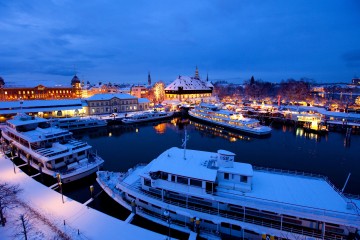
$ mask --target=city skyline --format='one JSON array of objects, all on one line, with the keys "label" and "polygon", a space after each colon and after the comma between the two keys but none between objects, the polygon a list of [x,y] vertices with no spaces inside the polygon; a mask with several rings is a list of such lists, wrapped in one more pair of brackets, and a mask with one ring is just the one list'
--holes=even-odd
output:
[{"label": "city skyline", "polygon": [[3,38],[0,44],[0,74],[7,84],[45,83],[68,84],[76,71],[80,79],[93,83],[102,82],[129,83],[146,83],[149,70],[153,82],[159,81],[171,82],[179,75],[193,75],[197,65],[201,75],[205,80],[207,73],[212,81],[223,80],[240,83],[254,75],[256,79],[273,82],[277,82],[291,78],[298,79],[303,77],[311,79],[319,83],[350,82],[352,77],[360,75],[360,47],[358,43],[360,36],[360,3],[356,1],[339,2],[335,1],[299,2],[278,1],[267,3],[256,1],[195,1],[168,2],[162,1],[120,3],[116,1],[96,1],[88,2],[60,0],[46,1],[31,0],[26,2],[18,1],[0,2],[0,32]]}]

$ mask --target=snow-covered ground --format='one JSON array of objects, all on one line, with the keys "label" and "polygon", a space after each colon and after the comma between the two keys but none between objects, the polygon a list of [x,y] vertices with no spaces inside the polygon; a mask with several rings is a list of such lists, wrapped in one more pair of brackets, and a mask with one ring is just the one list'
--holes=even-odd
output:
[{"label": "snow-covered ground", "polygon": [[143,229],[112,217],[84,205],[64,196],[64,203],[62,203],[61,194],[37,182],[17,168],[15,175],[12,162],[0,153],[0,183],[7,183],[17,185],[23,190],[18,195],[17,199],[14,204],[15,208],[5,210],[7,221],[5,228],[0,225],[0,240],[13,239],[23,239],[23,236],[13,236],[23,230],[19,226],[19,219],[21,214],[25,214],[29,220],[29,225],[33,228],[29,232],[28,239],[150,239],[166,239],[166,236]]}]

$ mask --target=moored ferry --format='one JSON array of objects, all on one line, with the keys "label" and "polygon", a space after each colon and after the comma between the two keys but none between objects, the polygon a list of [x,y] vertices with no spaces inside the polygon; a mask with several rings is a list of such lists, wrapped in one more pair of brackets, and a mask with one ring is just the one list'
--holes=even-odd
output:
[{"label": "moored ferry", "polygon": [[61,176],[61,182],[66,183],[74,181],[89,175],[97,171],[103,165],[104,160],[91,151],[92,147],[86,143],[73,138],[72,133],[67,130],[51,126],[48,120],[23,114],[18,114],[13,119],[7,120],[6,124],[2,127],[2,139],[9,147],[13,155],[18,157],[41,172],[54,177]]},{"label": "moored ferry", "polygon": [[58,126],[60,128],[66,129],[70,131],[73,130],[78,130],[92,128],[103,127],[107,126],[107,124],[106,120],[95,118],[86,118],[74,117],[71,117],[67,118],[60,118],[52,119],[50,123],[54,126]]},{"label": "moored ferry", "polygon": [[123,206],[138,215],[165,226],[188,233],[193,232],[204,238],[225,238],[231,236],[237,238],[258,239],[359,239],[360,217],[359,201],[348,197],[334,187],[326,177],[303,173],[296,173],[282,170],[258,168],[246,163],[235,162],[235,154],[225,150],[214,152],[187,150],[174,147],[167,150],[148,164],[138,165],[124,173],[105,172],[101,171],[97,173],[97,181],[107,194]]},{"label": "moored ferry", "polygon": [[227,110],[220,109],[216,106],[212,104],[201,103],[201,104],[188,112],[191,117],[216,125],[246,133],[254,135],[267,135],[271,134],[271,128],[267,126],[262,126],[257,119],[247,118],[244,117],[239,113]]},{"label": "moored ferry", "polygon": [[126,116],[126,117],[122,119],[122,122],[126,124],[137,123],[151,121],[159,120],[169,118],[172,116],[173,116],[174,112],[169,112],[152,110],[151,111],[147,111],[139,113],[136,113],[130,116]]}]

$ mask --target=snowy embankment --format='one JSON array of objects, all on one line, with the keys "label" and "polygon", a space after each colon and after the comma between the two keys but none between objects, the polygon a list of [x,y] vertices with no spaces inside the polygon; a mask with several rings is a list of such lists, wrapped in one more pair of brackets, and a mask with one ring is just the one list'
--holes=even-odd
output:
[{"label": "snowy embankment", "polygon": [[13,164],[1,154],[0,157],[0,183],[7,183],[13,185],[18,185],[23,190],[17,196],[13,209],[7,209],[4,214],[7,219],[5,227],[0,226],[0,239],[4,240],[9,239],[21,239],[23,236],[14,237],[15,234],[19,234],[22,230],[18,220],[21,214],[25,214],[29,221],[29,234],[28,239],[128,239],[166,239],[166,236],[161,235],[138,227],[117,219],[95,210],[64,196],[64,204],[62,201],[61,194],[37,182],[16,167],[16,173],[14,173]]}]

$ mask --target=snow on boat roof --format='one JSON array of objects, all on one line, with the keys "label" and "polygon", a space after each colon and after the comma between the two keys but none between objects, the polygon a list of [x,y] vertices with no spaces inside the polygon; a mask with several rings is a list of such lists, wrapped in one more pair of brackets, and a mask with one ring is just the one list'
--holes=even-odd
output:
[{"label": "snow on boat roof", "polygon": [[350,213],[354,214],[354,210],[346,208],[346,202],[342,196],[336,191],[332,187],[328,182],[321,178],[318,178],[300,175],[294,175],[264,171],[255,170],[253,178],[252,191],[244,194],[246,196],[273,202],[274,204],[279,203],[285,203],[293,205],[334,211]]},{"label": "snow on boat roof", "polygon": [[233,153],[229,151],[220,149],[220,150],[217,151],[218,153],[224,155],[228,155],[235,156],[235,153]]},{"label": "snow on boat roof", "polygon": [[94,100],[109,100],[113,98],[126,99],[135,99],[136,97],[129,94],[123,93],[110,93],[106,94],[96,94],[86,99],[87,101],[89,100],[93,101]]},{"label": "snow on boat roof", "polygon": [[205,151],[186,150],[185,155],[186,159],[184,159],[184,150],[176,147],[174,147],[165,151],[152,162],[148,172],[154,172],[161,171],[177,175],[210,181],[215,181],[217,173],[216,169],[207,168],[207,164],[203,164],[207,161],[210,160],[212,156],[216,156],[216,153],[204,152]]},{"label": "snow on boat roof", "polygon": [[[208,168],[208,162],[218,158],[218,153],[186,149],[185,155],[186,159],[184,159],[184,149],[174,147],[167,150],[163,153],[157,158],[153,160],[147,170],[150,172],[154,172],[161,171],[181,176],[209,181],[213,182],[216,180],[217,172],[218,171],[234,173],[242,175],[251,176],[252,174],[252,167],[250,164],[240,163],[234,163],[234,168],[229,168],[221,167],[218,169],[212,168]],[[231,153],[230,152],[223,150],[219,150],[224,152]]]},{"label": "snow on boat roof", "polygon": [[65,133],[67,133],[70,131],[61,128],[55,127],[50,127],[45,129],[39,128],[35,128],[37,129],[25,132],[22,132],[23,137],[30,142],[37,142],[43,140],[47,139],[46,138],[45,136],[54,135],[61,134],[59,133],[66,135]]},{"label": "snow on boat roof", "polygon": [[43,118],[35,117],[22,114],[24,115],[18,115],[13,118],[14,119],[7,120],[7,122],[15,126],[19,126],[31,124],[45,122],[49,121],[48,120]]}]

